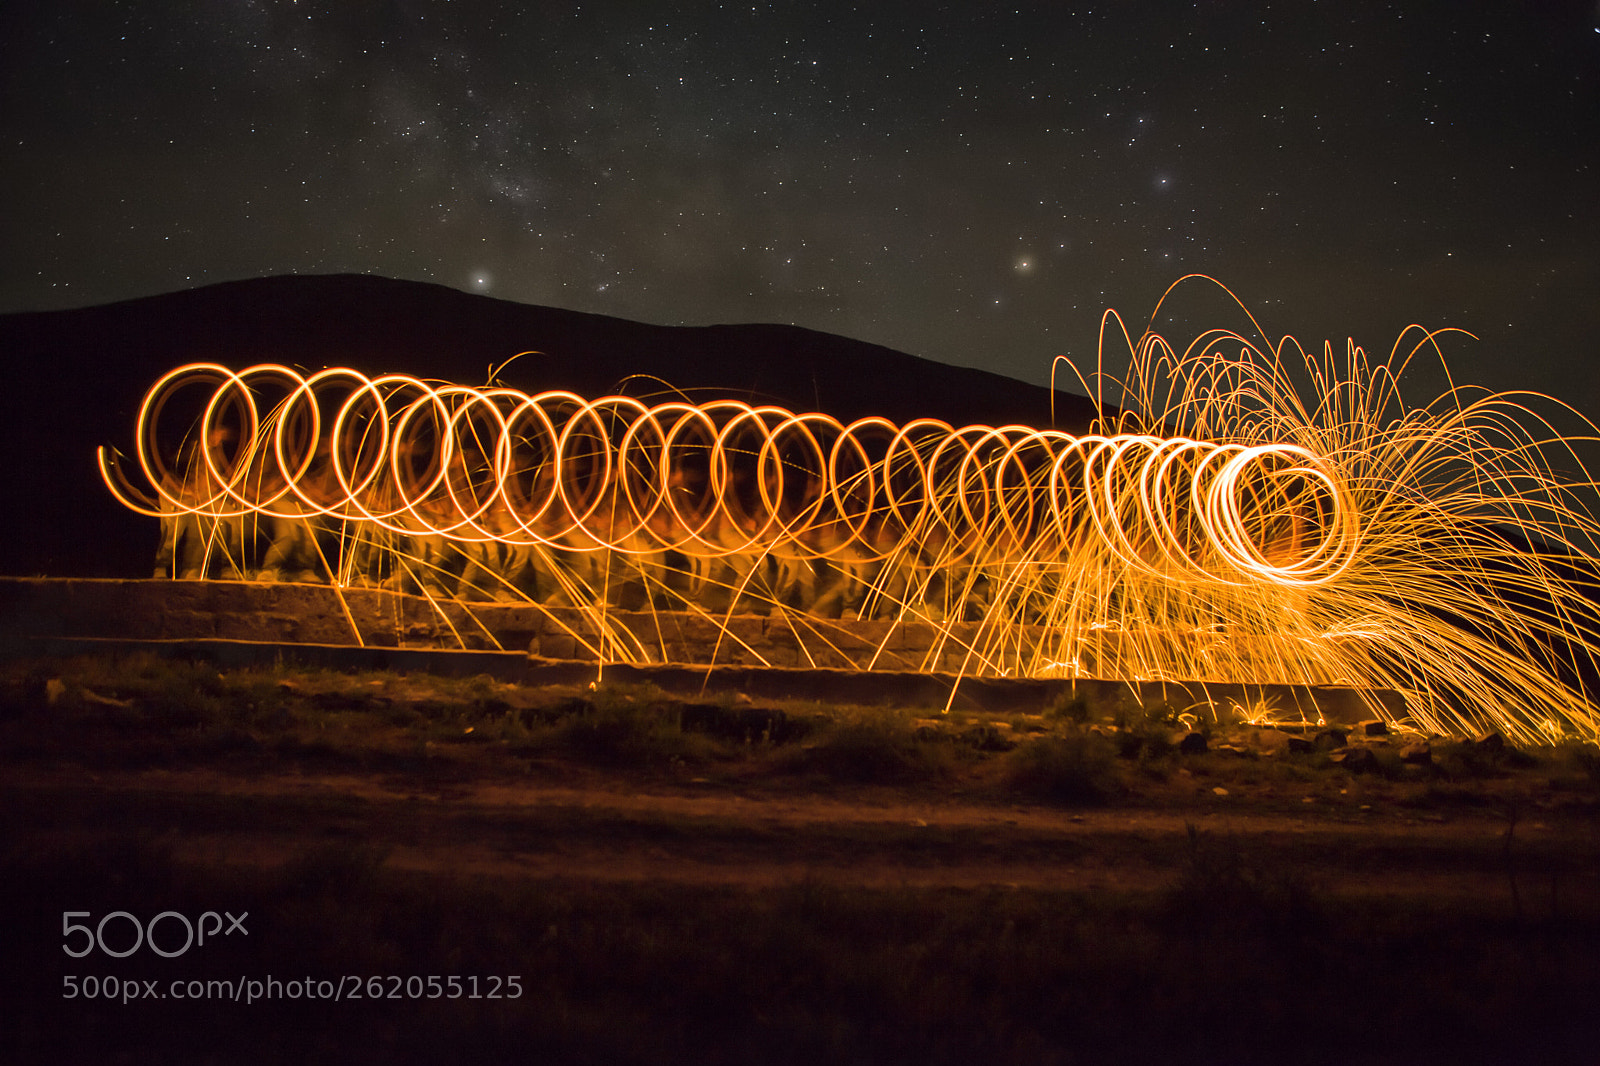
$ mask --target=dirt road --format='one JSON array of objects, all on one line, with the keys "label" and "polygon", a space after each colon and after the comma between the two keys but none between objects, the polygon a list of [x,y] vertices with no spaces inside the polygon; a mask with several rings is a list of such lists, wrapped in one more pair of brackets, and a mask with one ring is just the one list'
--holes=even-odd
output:
[{"label": "dirt road", "polygon": [[431,781],[392,775],[234,774],[212,769],[94,771],[24,768],[8,777],[2,800],[19,835],[90,845],[107,837],[152,833],[181,863],[277,866],[310,849],[336,844],[376,851],[389,868],[493,878],[634,881],[756,887],[810,880],[874,887],[1007,885],[1054,889],[1147,891],[1169,885],[1193,859],[1196,846],[1228,850],[1253,867],[1304,879],[1325,893],[1495,898],[1523,905],[1555,895],[1558,907],[1600,903],[1600,830],[1591,820],[1559,811],[1510,819],[1497,811],[1424,812],[1380,809],[1352,801],[1303,804],[1303,811],[1279,811],[1231,794],[1179,810],[1146,806],[1072,810],[1006,803],[920,788],[834,788],[823,796],[810,791],[738,789],[710,781],[635,783],[591,774],[572,781]]}]

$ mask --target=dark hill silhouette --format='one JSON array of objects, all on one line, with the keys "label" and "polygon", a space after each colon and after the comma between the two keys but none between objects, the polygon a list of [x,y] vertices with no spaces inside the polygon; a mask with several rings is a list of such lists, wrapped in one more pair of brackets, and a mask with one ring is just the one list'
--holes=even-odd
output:
[{"label": "dark hill silhouette", "polygon": [[[943,365],[880,346],[782,324],[666,327],[467,294],[435,285],[359,275],[267,277],[84,309],[0,316],[0,361],[8,375],[0,389],[0,493],[8,517],[0,531],[0,573],[63,576],[145,576],[154,557],[156,523],[120,507],[99,482],[93,450],[104,443],[129,452],[138,402],[157,376],[186,361],[207,360],[238,368],[274,361],[311,369],[344,364],[369,373],[397,372],[470,384],[484,383],[489,367],[531,348],[500,376],[505,383],[530,392],[559,388],[594,397],[615,391],[631,375],[653,375],[699,399],[720,395],[828,413],[844,420],[875,413],[901,422],[924,415],[962,424],[1049,423],[1050,390],[981,370]],[[1056,397],[1056,424],[1073,433],[1087,430],[1094,408],[1082,397],[1060,391]],[[653,382],[633,381],[625,389],[635,396],[661,391]]]}]

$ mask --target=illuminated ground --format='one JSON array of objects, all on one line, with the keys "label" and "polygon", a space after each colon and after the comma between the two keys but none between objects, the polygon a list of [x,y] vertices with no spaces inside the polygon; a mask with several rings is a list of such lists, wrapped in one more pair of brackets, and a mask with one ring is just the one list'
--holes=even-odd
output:
[{"label": "illuminated ground", "polygon": [[[11,663],[3,687],[8,910],[51,974],[13,974],[10,1002],[29,1004],[22,1046],[59,1062],[109,1045],[231,1049],[245,1033],[261,1061],[391,1061],[468,1046],[488,1057],[597,1061],[838,1061],[863,1050],[873,1060],[1136,1061],[1171,1045],[1237,1062],[1271,1051],[1436,1061],[1435,1055],[1538,1053],[1539,1061],[1582,1061],[1600,941],[1600,767],[1586,748],[1498,751],[1493,744],[1435,741],[1427,764],[1402,762],[1397,738],[1335,738],[1216,727],[1202,755],[1171,748],[1184,730],[1160,714],[1109,721],[1092,706],[1000,720],[922,710],[675,700],[644,689],[527,689],[479,680],[244,670],[137,660]],[[96,970],[125,974],[518,972],[537,993],[516,1004],[416,1003],[184,1008],[171,1004],[76,1005],[70,1035],[50,1026],[56,985],[82,965],[57,957],[59,910],[190,911],[228,906],[254,913],[251,944],[176,963],[99,960]],[[1534,1031],[1502,1020],[1537,1008]]]}]

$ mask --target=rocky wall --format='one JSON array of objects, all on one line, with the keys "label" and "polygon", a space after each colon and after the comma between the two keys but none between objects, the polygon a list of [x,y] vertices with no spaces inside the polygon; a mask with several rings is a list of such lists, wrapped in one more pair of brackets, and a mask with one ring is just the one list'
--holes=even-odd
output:
[{"label": "rocky wall", "polygon": [[[0,578],[0,651],[17,655],[39,640],[224,641],[414,649],[458,648],[526,651],[534,661],[694,665],[782,673],[807,670],[839,676],[841,685],[860,671],[907,676],[938,674],[950,678],[980,674],[968,646],[988,639],[975,622],[944,627],[920,623],[746,615],[717,620],[685,612],[599,611],[521,604],[463,604],[369,589],[338,589],[321,585],[205,581]],[[1400,694],[1342,687],[1064,679],[1010,682],[1082,695],[1096,704],[1121,699],[1197,707],[1268,702],[1293,716],[1347,723],[1370,717],[1380,708],[1391,718],[1404,714]],[[1043,640],[1042,633],[1010,633],[1012,640]]]}]

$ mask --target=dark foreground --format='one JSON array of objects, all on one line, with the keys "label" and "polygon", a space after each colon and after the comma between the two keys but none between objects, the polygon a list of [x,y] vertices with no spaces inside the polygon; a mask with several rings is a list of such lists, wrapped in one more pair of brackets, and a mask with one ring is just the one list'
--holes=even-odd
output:
[{"label": "dark foreground", "polygon": [[681,702],[644,690],[525,690],[488,681],[247,671],[138,659],[8,663],[0,689],[0,800],[8,953],[0,1058],[32,1062],[1291,1062],[1593,1062],[1600,1030],[1600,774],[1592,748],[1520,752],[1435,738],[1425,762],[1396,739],[1288,750],[1278,732],[1213,722],[1204,754],[1178,751],[1169,710],[1066,706],[1001,722],[909,710]]}]

